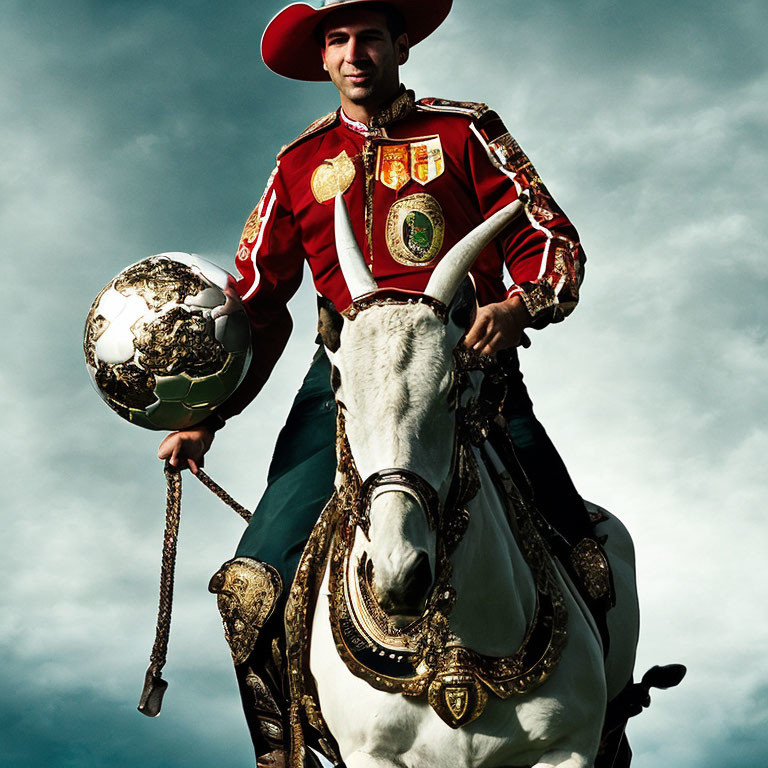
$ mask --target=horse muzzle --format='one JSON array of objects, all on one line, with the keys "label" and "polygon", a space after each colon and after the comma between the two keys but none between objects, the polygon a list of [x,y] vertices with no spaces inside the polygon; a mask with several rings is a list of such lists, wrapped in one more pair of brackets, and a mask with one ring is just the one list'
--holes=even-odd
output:
[{"label": "horse muzzle", "polygon": [[412,566],[411,565],[397,582],[382,586],[377,583],[374,571],[372,587],[374,595],[381,609],[386,613],[393,624],[400,629],[404,628],[418,619],[424,613],[433,582],[433,577],[428,555],[424,552],[418,552]]},{"label": "horse muzzle", "polygon": [[420,479],[418,489],[411,478],[398,471],[366,484],[365,512],[370,524],[367,551],[369,557],[363,577],[380,608],[397,627],[407,626],[423,614],[434,582],[434,559],[436,542],[435,521],[436,505],[430,495],[420,492],[425,485]]}]

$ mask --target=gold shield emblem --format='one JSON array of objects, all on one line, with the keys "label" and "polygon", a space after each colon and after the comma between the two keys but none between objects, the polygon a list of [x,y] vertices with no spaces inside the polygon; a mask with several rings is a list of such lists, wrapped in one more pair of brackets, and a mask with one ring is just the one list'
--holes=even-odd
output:
[{"label": "gold shield emblem", "polygon": [[469,704],[469,693],[466,686],[446,686],[444,692],[445,702],[454,718],[459,721],[463,718],[467,711]]},{"label": "gold shield emblem", "polygon": [[411,143],[410,147],[411,161],[411,171],[413,179],[420,184],[425,185],[437,178],[444,172],[445,164],[440,138],[436,137]]},{"label": "gold shield emblem", "polygon": [[356,172],[354,163],[344,150],[334,158],[325,160],[321,165],[316,168],[311,177],[311,187],[315,198],[318,202],[323,203],[333,199],[339,193],[344,193],[351,186]]},{"label": "gold shield emblem", "polygon": [[444,216],[437,200],[429,194],[418,193],[396,201],[390,209],[386,223],[386,241],[391,255],[397,262],[412,266],[425,266],[432,262],[442,247],[445,228]]},{"label": "gold shield emblem", "polygon": [[485,688],[472,671],[460,668],[453,670],[447,670],[443,673],[437,675],[428,688],[428,701],[438,716],[452,728],[460,728],[478,718],[484,712],[488,699],[488,695]]},{"label": "gold shield emblem", "polygon": [[376,176],[384,185],[396,191],[406,184],[411,178],[409,149],[408,144],[397,144],[380,146],[378,152]]}]

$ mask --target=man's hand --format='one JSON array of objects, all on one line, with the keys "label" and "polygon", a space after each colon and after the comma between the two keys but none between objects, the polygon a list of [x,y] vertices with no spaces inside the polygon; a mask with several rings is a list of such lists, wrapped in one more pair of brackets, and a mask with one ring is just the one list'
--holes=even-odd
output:
[{"label": "man's hand", "polygon": [[493,354],[505,348],[520,346],[524,329],[530,325],[531,318],[522,301],[517,295],[502,302],[494,303],[478,308],[475,320],[465,339],[465,345],[483,354]]},{"label": "man's hand", "polygon": [[214,438],[214,431],[207,426],[197,425],[197,426],[171,433],[161,443],[158,452],[158,459],[167,460],[172,467],[179,469],[189,468],[195,475],[204,463],[204,455],[210,447]]}]

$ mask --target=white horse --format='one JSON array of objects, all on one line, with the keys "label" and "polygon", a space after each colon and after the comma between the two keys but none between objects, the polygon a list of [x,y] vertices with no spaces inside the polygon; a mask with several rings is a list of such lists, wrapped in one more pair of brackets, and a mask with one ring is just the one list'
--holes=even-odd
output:
[{"label": "white horse", "polygon": [[[344,421],[349,448],[361,479],[374,478],[368,497],[366,525],[356,527],[346,574],[349,584],[366,564],[376,598],[393,627],[407,627],[425,607],[440,571],[440,550],[434,518],[422,493],[389,469],[396,468],[434,492],[441,510],[452,483],[456,422],[452,401],[456,373],[454,352],[466,329],[454,321],[451,304],[476,255],[521,208],[514,204],[487,220],[446,255],[433,273],[422,302],[371,302],[352,319],[345,317],[337,350],[327,350],[335,371],[336,399]],[[450,723],[422,696],[407,696],[380,689],[352,673],[338,652],[331,626],[331,594],[327,569],[314,615],[309,656],[322,713],[348,768],[477,768],[534,766],[538,768],[589,768],[596,758],[607,701],[620,692],[632,677],[638,632],[638,615],[632,542],[622,524],[608,513],[597,527],[611,561],[617,600],[607,617],[611,643],[605,660],[599,634],[578,595],[560,568],[551,570],[567,612],[564,648],[541,682],[503,699],[478,684],[478,695],[487,698],[478,717],[460,727]],[[466,506],[470,518],[465,533],[450,555],[450,584],[456,599],[448,614],[449,644],[491,658],[509,656],[522,646],[537,616],[537,585],[491,473],[499,457],[488,447],[483,461],[477,448],[472,448],[481,488]],[[354,300],[378,290],[353,237],[343,199],[336,198],[337,248],[346,281]],[[452,705],[460,714],[467,705],[464,689],[454,689]]]}]

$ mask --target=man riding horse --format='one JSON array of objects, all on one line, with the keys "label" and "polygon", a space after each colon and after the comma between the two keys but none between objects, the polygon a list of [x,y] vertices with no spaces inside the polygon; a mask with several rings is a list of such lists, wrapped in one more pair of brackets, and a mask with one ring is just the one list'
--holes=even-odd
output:
[{"label": "man riding horse", "polygon": [[[158,453],[176,467],[198,471],[218,429],[257,395],[283,351],[293,325],[286,305],[300,284],[304,262],[308,261],[320,299],[342,312],[352,301],[339,267],[334,238],[334,199],[341,193],[351,216],[355,237],[378,287],[422,291],[445,253],[476,225],[519,198],[525,211],[480,253],[471,271],[479,306],[464,343],[480,353],[499,356],[506,372],[508,390],[503,415],[538,508],[558,532],[550,544],[578,583],[583,557],[602,558],[588,513],[558,454],[535,415],[519,370],[516,348],[528,342],[523,331],[563,320],[575,307],[586,261],[575,229],[551,197],[531,163],[494,112],[482,104],[429,98],[418,100],[400,84],[399,67],[407,61],[410,47],[431,34],[447,16],[453,0],[326,0],[319,10],[300,2],[287,7],[269,23],[262,41],[263,60],[274,72],[289,78],[311,81],[331,80],[340,92],[341,108],[314,122],[280,153],[261,200],[247,221],[237,253],[238,289],[251,318],[254,355],[247,377],[233,397],[203,424],[167,436]],[[233,558],[212,579],[212,590],[228,595],[225,622],[259,766],[285,765],[285,713],[279,664],[284,597],[312,528],[333,492],[336,466],[336,411],[327,356],[318,350],[279,437],[269,471],[268,486]],[[600,624],[611,595],[585,592],[585,598]],[[513,284],[506,290],[502,276],[505,265]]]}]

